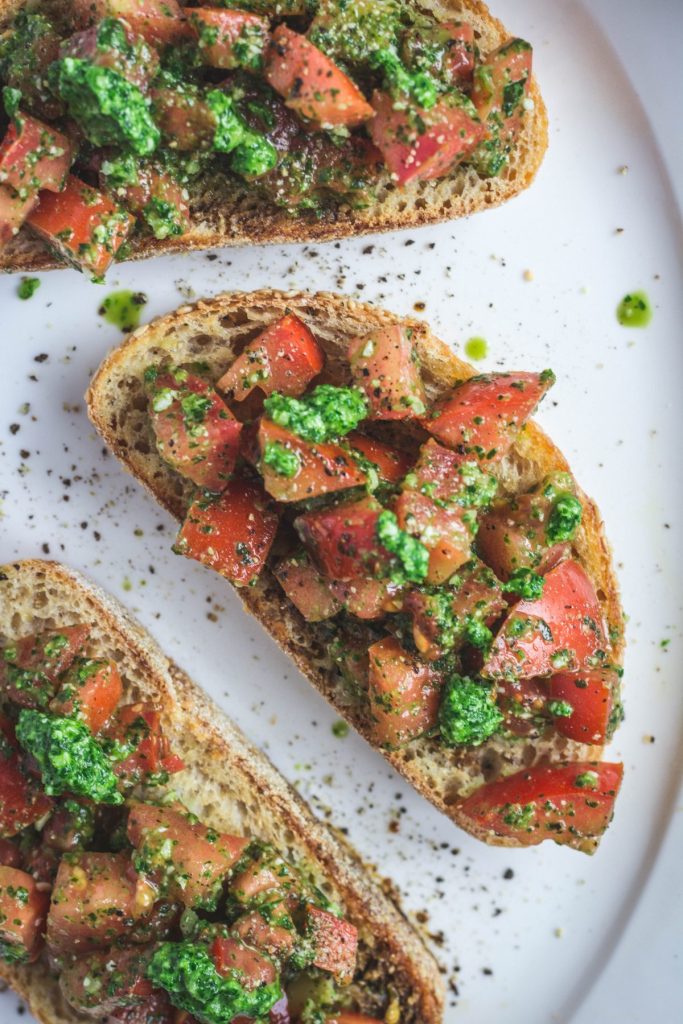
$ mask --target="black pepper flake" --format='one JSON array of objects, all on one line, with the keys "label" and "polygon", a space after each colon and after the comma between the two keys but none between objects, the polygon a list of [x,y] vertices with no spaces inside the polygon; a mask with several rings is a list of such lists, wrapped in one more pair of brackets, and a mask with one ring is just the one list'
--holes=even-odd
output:
[{"label": "black pepper flake", "polygon": [[12,423],[9,428],[10,432],[10,434],[15,435],[17,434],[20,429],[20,425],[16,423]]},{"label": "black pepper flake", "polygon": [[31,453],[27,450],[25,449],[21,449],[19,453],[21,458],[25,459],[29,458]]},{"label": "black pepper flake", "polygon": [[502,877],[506,880],[510,880],[514,877],[514,873],[513,869],[509,868],[507,868],[504,872]]},{"label": "black pepper flake", "polygon": [[42,353],[34,357],[34,361],[38,363],[42,363],[44,362],[49,358],[47,353]]},{"label": "black pepper flake", "polygon": [[487,976],[492,976],[493,974],[493,970],[487,967],[483,968],[482,969],[482,973]]}]

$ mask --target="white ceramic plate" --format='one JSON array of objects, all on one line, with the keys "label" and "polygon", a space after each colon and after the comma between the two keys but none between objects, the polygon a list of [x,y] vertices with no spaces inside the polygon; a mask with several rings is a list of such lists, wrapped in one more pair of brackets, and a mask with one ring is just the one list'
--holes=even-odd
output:
[{"label": "white ceramic plate", "polygon": [[[321,814],[346,829],[365,857],[398,882],[410,917],[424,916],[451,987],[446,1020],[466,1024],[497,1019],[509,1024],[603,1021],[675,1023],[683,1010],[674,951],[680,947],[680,868],[673,860],[680,821],[670,830],[681,771],[683,696],[678,669],[683,598],[680,459],[683,296],[680,216],[648,118],[606,35],[580,3],[498,0],[494,12],[536,45],[536,68],[551,115],[550,150],[534,188],[508,206],[465,222],[335,245],[225,251],[213,262],[200,254],[116,268],[102,288],[69,271],[47,274],[31,302],[16,299],[17,279],[0,280],[2,371],[0,378],[0,487],[3,493],[0,559],[48,554],[82,569],[124,601],[163,645],[266,750]],[[118,336],[96,313],[104,295],[118,286],[146,291],[149,316],[169,311],[189,295],[268,285],[341,290],[403,313],[425,301],[425,316],[441,336],[456,347],[476,333],[490,342],[485,368],[555,368],[559,382],[538,417],[569,458],[581,483],[600,503],[612,541],[629,619],[625,688],[627,717],[610,754],[625,761],[626,776],[613,825],[593,860],[550,844],[528,851],[505,851],[476,844],[415,795],[358,736],[333,737],[334,715],[257,627],[218,577],[170,553],[173,525],[103,451],[84,414],[82,397],[91,373]],[[651,6],[646,17],[610,0],[603,0],[597,9],[630,65],[664,132],[680,122],[675,76],[664,80],[661,66],[681,56],[671,30],[682,28],[681,8],[672,2]],[[646,289],[656,310],[651,326],[641,331],[619,327],[614,310],[624,293]],[[11,1019],[17,1000],[10,995],[0,998],[0,1020]],[[655,51],[652,24],[661,28]],[[676,155],[668,136],[664,152]]]}]

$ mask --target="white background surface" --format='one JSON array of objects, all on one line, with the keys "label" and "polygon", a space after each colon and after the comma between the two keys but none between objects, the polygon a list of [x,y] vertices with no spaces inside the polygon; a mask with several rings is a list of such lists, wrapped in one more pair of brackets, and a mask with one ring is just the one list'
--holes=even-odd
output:
[{"label": "white background surface", "polygon": [[[623,1024],[676,1024],[683,1019],[680,778],[682,769],[683,688],[679,669],[683,599],[680,465],[683,297],[682,221],[665,167],[679,175],[683,152],[679,105],[683,92],[683,2],[594,0],[590,9],[569,0],[496,0],[494,12],[535,46],[536,69],[551,117],[550,148],[535,186],[513,203],[465,222],[328,246],[225,251],[212,263],[201,254],[115,268],[102,288],[69,271],[47,274],[31,302],[16,299],[16,278],[0,279],[0,492],[0,560],[48,553],[84,570],[128,604],[166,649],[206,687],[322,813],[345,828],[366,858],[397,880],[410,916],[425,917],[452,990],[446,1017],[449,1024],[584,1024],[598,1020]],[[116,287],[142,289],[149,295],[148,316],[170,311],[191,288],[197,295],[268,286],[338,289],[403,313],[426,301],[425,317],[445,340],[457,346],[476,333],[490,341],[484,368],[555,368],[559,382],[538,418],[567,454],[583,487],[598,499],[615,551],[627,614],[626,721],[610,753],[626,762],[626,778],[613,825],[594,859],[548,844],[528,852],[485,848],[458,831],[419,798],[355,735],[336,740],[330,729],[336,717],[252,622],[219,577],[171,554],[173,525],[102,450],[85,416],[82,399],[90,374],[119,335],[96,315],[103,296]],[[656,310],[647,330],[626,330],[617,324],[614,309],[625,292],[645,288]],[[0,1022],[14,1021],[16,998],[0,996]]]}]

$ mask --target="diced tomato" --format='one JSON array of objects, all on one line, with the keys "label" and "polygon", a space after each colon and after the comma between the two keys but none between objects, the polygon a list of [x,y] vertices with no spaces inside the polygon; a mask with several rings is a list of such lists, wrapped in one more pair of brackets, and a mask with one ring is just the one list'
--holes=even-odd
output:
[{"label": "diced tomato", "polygon": [[394,637],[387,637],[369,647],[368,695],[370,716],[374,741],[383,748],[391,749],[401,746],[428,731],[435,725],[440,698],[440,677],[431,666],[405,650]]},{"label": "diced tomato", "polygon": [[458,506],[446,506],[439,504],[432,498],[413,490],[404,490],[396,501],[395,510],[399,526],[420,540],[430,551],[427,582],[439,585],[451,577],[471,556],[472,534],[463,517],[464,509]]},{"label": "diced tomato", "polygon": [[555,380],[551,370],[539,374],[526,372],[512,373],[496,373],[472,378],[456,386],[448,396],[436,405],[432,412],[423,421],[424,427],[438,440],[461,455],[493,461],[502,459],[511,446],[517,434]]},{"label": "diced tomato", "polygon": [[38,201],[38,195],[31,195],[25,198],[21,198],[13,190],[0,185],[0,248],[4,247],[16,236],[26,220],[29,214],[35,207]]},{"label": "diced tomato", "polygon": [[[264,417],[260,423],[258,438],[260,454],[259,471],[262,475],[266,491],[279,502],[301,501],[364,485],[368,478],[346,450],[336,444],[309,442]],[[268,459],[273,451],[282,453],[283,450],[295,457],[294,474],[290,476],[278,471],[278,466],[269,464]]]},{"label": "diced tomato", "polygon": [[112,188],[107,177],[106,163],[100,174],[100,182],[104,190],[112,191],[120,202],[130,211],[141,216],[154,237],[161,239],[172,236],[184,234],[189,228],[190,220],[189,192],[167,173],[152,165],[140,165],[137,169],[137,183]]},{"label": "diced tomato", "polygon": [[214,909],[226,876],[243,854],[249,843],[249,839],[216,832],[193,820],[189,812],[135,802],[130,809],[127,828],[128,839],[138,852],[136,866],[160,891],[186,906]]},{"label": "diced tomato", "polygon": [[561,670],[580,672],[604,666],[610,646],[604,616],[593,584],[582,567],[576,561],[567,560],[546,574],[543,594],[538,600],[520,600],[507,616],[494,640],[490,653],[482,669],[482,674],[491,678],[526,678],[552,675]]},{"label": "diced tomato", "polygon": [[149,776],[161,773],[174,774],[185,767],[181,759],[170,751],[168,740],[163,734],[159,707],[149,703],[137,702],[137,703],[120,706],[106,729],[107,736],[134,748],[126,758],[114,764],[113,769],[122,781],[131,786],[147,780]]},{"label": "diced tomato", "polygon": [[86,27],[95,23],[108,16],[124,19],[131,27],[134,32],[144,37],[150,44],[161,47],[168,44],[177,43],[191,36],[189,27],[183,16],[183,12],[177,0],[73,0],[72,6],[74,18],[79,25]]},{"label": "diced tomato", "polygon": [[532,47],[521,39],[513,39],[506,42],[475,70],[472,100],[482,121],[486,121],[494,113],[498,114],[505,124],[507,120],[519,112],[519,108],[528,90],[532,67]]},{"label": "diced tomato", "polygon": [[93,838],[95,822],[95,806],[92,801],[84,798],[69,797],[57,805],[54,812],[43,828],[41,834],[41,838],[43,845],[63,853],[67,853],[85,846]]},{"label": "diced tomato", "polygon": [[366,576],[389,557],[379,543],[376,534],[378,517],[382,510],[381,505],[371,496],[349,504],[344,504],[303,514],[296,519],[294,524],[304,544],[312,554],[325,575],[334,580],[349,580]]},{"label": "diced tomato", "polygon": [[306,908],[306,930],[311,939],[315,953],[313,965],[332,974],[341,985],[350,983],[355,972],[358,941],[358,932],[354,925],[309,903]]},{"label": "diced tomato", "polygon": [[71,665],[76,655],[86,642],[89,634],[89,626],[76,625],[25,636],[3,651],[3,661],[0,665],[0,680],[4,693],[11,701],[25,707],[46,707],[54,693],[58,679]]},{"label": "diced tomato", "polygon": [[210,144],[216,129],[216,119],[210,107],[197,90],[184,85],[174,88],[165,85],[161,87],[154,86],[149,93],[152,99],[154,117],[156,123],[173,148],[184,152],[205,148]]},{"label": "diced tomato", "polygon": [[242,10],[210,8],[191,8],[187,12],[191,26],[198,36],[198,49],[202,63],[214,68],[233,69],[245,63],[239,51],[240,46],[252,55],[249,67],[257,60],[259,52],[264,49],[269,31],[269,24],[267,20],[256,15]]},{"label": "diced tomato", "polygon": [[22,863],[22,855],[20,849],[15,843],[8,839],[0,838],[0,865],[7,867],[20,867]]},{"label": "diced tomato", "polygon": [[33,229],[68,261],[79,269],[90,272],[97,276],[104,274],[132,230],[135,220],[132,215],[124,211],[108,197],[87,185],[73,175],[69,175],[64,191],[59,193],[41,192],[38,207],[28,216],[28,222]]},{"label": "diced tomato", "polygon": [[57,953],[83,953],[99,947],[112,945],[118,938],[126,934],[138,919],[144,919],[149,903],[140,899],[141,891],[130,868],[131,864],[128,853],[85,852],[66,855],[60,863],[55,881],[47,924],[47,938],[51,951]]},{"label": "diced tomato", "polygon": [[220,496],[214,499],[200,498],[192,504],[179,533],[174,550],[178,553],[197,560],[224,576],[237,586],[245,586],[258,576],[263,568],[277,531],[279,518],[264,490],[257,484],[241,478],[233,478]]},{"label": "diced tomato", "polygon": [[35,880],[30,874],[12,867],[0,866],[0,940],[10,946],[22,960],[31,961],[36,959],[41,949],[49,903],[49,894],[39,889]]},{"label": "diced tomato", "polygon": [[35,823],[48,814],[54,802],[42,791],[34,781],[29,779],[22,769],[19,749],[11,721],[0,714],[0,836],[7,838],[15,835],[25,828]]},{"label": "diced tomato", "polygon": [[249,991],[276,981],[277,973],[274,963],[266,957],[237,939],[217,936],[212,945],[211,954],[217,973],[224,977],[237,977]]},{"label": "diced tomato", "polygon": [[355,338],[349,345],[348,356],[355,382],[360,389],[364,391],[370,406],[369,419],[401,420],[421,416],[426,409],[425,396],[411,330],[399,324],[378,329],[371,334]]},{"label": "diced tomato", "polygon": [[43,189],[59,193],[63,188],[73,159],[72,145],[66,136],[40,121],[25,114],[21,114],[11,121],[4,139],[0,147],[0,183],[15,190],[23,198],[37,193]]},{"label": "diced tomato", "polygon": [[207,380],[185,368],[174,368],[156,373],[152,367],[148,373],[147,390],[150,401],[150,419],[157,441],[157,448],[162,458],[181,474],[203,489],[215,492],[224,490],[234,470],[238,454],[242,426]]},{"label": "diced tomato", "polygon": [[573,710],[570,716],[559,715],[554,718],[554,725],[557,731],[571,739],[585,744],[603,744],[607,739],[610,716],[613,705],[613,697],[618,687],[617,673],[612,670],[596,670],[577,674],[564,672],[552,676],[548,682],[550,700],[569,704]]},{"label": "diced tomato", "polygon": [[307,622],[318,622],[330,618],[341,610],[342,605],[332,592],[330,582],[323,577],[311,563],[307,556],[305,554],[284,559],[275,566],[273,572],[286,594]]},{"label": "diced tomato", "polygon": [[[554,477],[549,477],[530,493],[516,496],[505,503],[496,506],[481,517],[477,537],[477,546],[482,559],[491,566],[501,579],[508,580],[514,571],[521,568],[530,568],[539,573],[546,573],[571,552],[570,542],[551,543],[547,536],[547,529],[558,487],[554,486],[550,493],[546,493],[546,486]],[[560,489],[576,495],[576,488],[570,476],[563,473]],[[554,474],[555,481],[560,474]]]},{"label": "diced tomato", "polygon": [[296,941],[296,934],[291,927],[284,927],[273,922],[273,913],[276,908],[269,903],[267,920],[259,911],[253,911],[239,918],[234,925],[232,930],[236,937],[253,947],[277,958],[285,958],[291,953]]},{"label": "diced tomato", "polygon": [[157,52],[148,45],[143,36],[135,34],[127,23],[122,20],[119,24],[121,29],[123,46],[106,45],[100,34],[100,25],[85,29],[71,36],[62,43],[60,49],[60,56],[86,60],[97,66],[109,68],[145,92],[150,82],[155,76],[159,66],[159,58]]},{"label": "diced tomato", "polygon": [[516,736],[539,737],[547,726],[548,680],[544,679],[498,679],[496,685],[496,703],[504,718],[504,730]]},{"label": "diced tomato", "polygon": [[356,127],[373,116],[373,111],[356,85],[334,62],[306,38],[282,24],[274,31],[265,59],[265,77],[272,88],[284,98],[286,105],[304,117],[323,127]]},{"label": "diced tomato", "polygon": [[59,57],[60,37],[56,30],[43,13],[30,10],[25,32],[17,26],[17,42],[10,40],[13,44],[3,55],[3,84],[21,92],[21,106],[49,122],[60,118],[64,111],[63,104],[50,90],[48,78],[48,69]]},{"label": "diced tomato", "polygon": [[348,581],[330,581],[329,585],[332,592],[347,612],[363,620],[372,620],[383,617],[389,612],[400,610],[404,588],[387,580],[379,580],[372,577],[358,577]]},{"label": "diced tomato", "polygon": [[400,482],[412,466],[414,461],[413,456],[376,439],[356,432],[351,432],[346,437],[346,442],[356,451],[375,466],[381,481],[395,484]]},{"label": "diced tomato", "polygon": [[371,139],[380,151],[391,174],[401,185],[417,181],[440,178],[471,153],[484,135],[484,127],[473,117],[474,111],[447,98],[442,99],[430,109],[406,108],[403,103],[397,103],[390,94],[376,90],[371,98],[375,116],[368,126]]},{"label": "diced tomato", "polygon": [[421,446],[418,459],[404,484],[405,489],[413,489],[438,500],[448,502],[456,500],[463,494],[465,486],[461,473],[462,459],[454,452],[430,438]]},{"label": "diced tomato", "polygon": [[450,80],[459,86],[471,81],[475,60],[475,40],[473,27],[466,23],[449,22],[431,26],[417,25],[404,33],[402,43],[402,55],[405,63],[410,66],[416,66],[445,80]]},{"label": "diced tomato", "polygon": [[300,396],[322,369],[324,364],[324,354],[308,327],[295,315],[290,313],[275,322],[249,343],[218,382],[218,388],[227,393],[229,399],[241,401],[257,386],[266,396],[276,391],[291,397]]},{"label": "diced tomato", "polygon": [[243,871],[231,881],[231,895],[241,904],[249,909],[278,905],[290,895],[295,888],[295,881],[285,862],[276,854],[271,851],[264,851],[261,857],[251,861]]},{"label": "diced tomato", "polygon": [[444,65],[450,76],[455,81],[470,80],[474,69],[475,61],[474,57],[475,41],[473,26],[468,23],[446,23],[442,26],[448,33],[452,42],[447,48],[444,58]]},{"label": "diced tomato", "polygon": [[97,733],[114,712],[122,696],[122,684],[116,663],[110,660],[78,659],[71,667],[63,681],[57,694],[50,704],[50,709],[57,714],[75,716],[84,722],[93,733]]},{"label": "diced tomato", "polygon": [[[154,992],[153,985],[144,975],[151,956],[151,947],[119,949],[113,947],[104,951],[95,951],[64,965],[59,978],[60,989],[69,1006],[85,1014],[101,1016],[109,1015],[118,1009],[148,1003]],[[150,1024],[162,1024],[155,1015],[150,1018]]]},{"label": "diced tomato", "polygon": [[598,762],[576,762],[557,765],[540,765],[511,775],[480,787],[459,805],[459,812],[480,832],[484,830],[489,841],[499,839],[514,839],[519,846],[535,845],[547,839],[590,853],[594,852],[599,839],[611,820],[615,801],[623,776],[623,765]]}]

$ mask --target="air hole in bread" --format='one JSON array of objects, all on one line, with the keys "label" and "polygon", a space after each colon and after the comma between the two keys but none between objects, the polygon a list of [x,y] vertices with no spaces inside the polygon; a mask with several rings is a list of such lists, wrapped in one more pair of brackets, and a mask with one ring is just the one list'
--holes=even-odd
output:
[{"label": "air hole in bread", "polygon": [[482,773],[486,782],[494,781],[500,775],[503,765],[502,757],[497,751],[491,748],[487,748],[483,753],[480,761],[480,765]]}]

